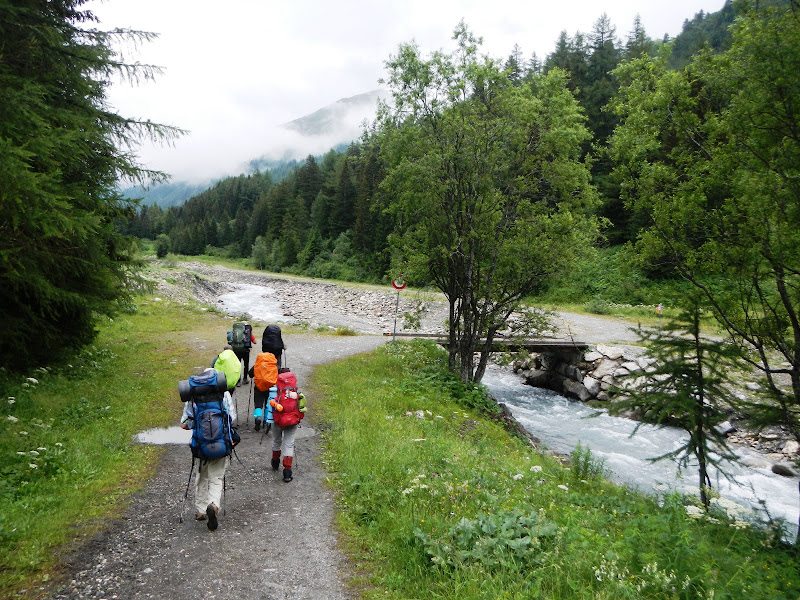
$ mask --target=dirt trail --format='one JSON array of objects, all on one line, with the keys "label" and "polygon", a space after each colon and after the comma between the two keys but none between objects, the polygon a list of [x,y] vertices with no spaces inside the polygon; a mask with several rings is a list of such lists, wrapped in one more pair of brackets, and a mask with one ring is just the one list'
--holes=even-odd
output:
[{"label": "dirt trail", "polygon": [[[308,395],[310,410],[298,434],[293,482],[283,483],[280,473],[269,467],[270,439],[254,431],[252,416],[246,426],[249,387],[242,386],[234,394],[240,416],[242,441],[236,450],[244,466],[234,460],[227,469],[225,508],[218,530],[210,533],[205,524],[194,520],[190,493],[182,524],[178,519],[191,460],[187,446],[168,446],[156,472],[143,491],[136,495],[125,516],[69,558],[66,580],[62,588],[43,597],[61,599],[150,599],[195,600],[201,598],[236,599],[309,599],[320,600],[349,598],[346,586],[346,565],[338,547],[332,523],[334,508],[333,495],[324,483],[325,472],[319,462],[319,438],[314,419],[314,395]],[[288,364],[297,375],[301,387],[315,365],[376,348],[387,340],[381,336],[338,337],[310,335],[286,335]]]}]

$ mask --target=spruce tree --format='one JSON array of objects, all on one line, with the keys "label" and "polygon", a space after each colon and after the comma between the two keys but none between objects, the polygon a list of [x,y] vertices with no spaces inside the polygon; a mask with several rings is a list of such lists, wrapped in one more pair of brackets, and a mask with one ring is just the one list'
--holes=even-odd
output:
[{"label": "spruce tree", "polygon": [[645,423],[662,427],[673,426],[683,430],[689,435],[680,446],[651,460],[675,459],[680,469],[697,464],[701,503],[708,509],[712,484],[710,470],[713,465],[725,476],[724,463],[736,461],[736,457],[729,447],[720,424],[728,419],[727,411],[732,410],[740,403],[729,390],[731,377],[740,355],[736,345],[704,336],[701,331],[702,307],[702,295],[696,292],[687,294],[680,298],[679,314],[659,330],[638,328],[637,333],[655,362],[650,370],[625,388],[628,397],[615,403],[611,413],[634,411],[641,420],[634,433]]},{"label": "spruce tree", "polygon": [[144,42],[153,35],[128,31],[102,32],[92,27],[95,18],[81,7],[84,0],[0,0],[0,212],[4,215],[0,227],[0,363],[12,367],[34,367],[47,363],[67,349],[76,348],[93,341],[97,314],[111,314],[130,303],[137,263],[132,240],[116,232],[115,222],[132,211],[134,205],[117,194],[117,180],[124,178],[140,183],[164,177],[134,163],[130,149],[143,137],[171,137],[180,131],[119,116],[107,105],[106,92],[110,75],[117,73],[133,78],[151,78],[157,69],[122,63],[112,47],[115,38],[128,36]]}]

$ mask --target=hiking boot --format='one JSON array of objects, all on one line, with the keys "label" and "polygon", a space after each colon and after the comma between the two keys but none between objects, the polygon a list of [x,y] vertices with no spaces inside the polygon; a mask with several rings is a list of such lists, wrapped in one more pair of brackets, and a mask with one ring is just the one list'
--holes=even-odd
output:
[{"label": "hiking boot", "polygon": [[285,468],[283,472],[283,481],[289,483],[287,482],[291,482],[293,478],[292,473],[292,469],[288,468]]},{"label": "hiking boot", "polygon": [[255,421],[254,428],[256,432],[260,431],[262,420],[261,418],[256,418]]},{"label": "hiking boot", "polygon": [[212,503],[207,506],[206,513],[208,520],[207,526],[210,531],[217,530],[218,524],[217,516],[218,508]]},{"label": "hiking boot", "polygon": [[279,459],[277,459],[273,458],[272,460],[271,458],[271,466],[272,470],[276,471],[279,469],[280,463]]}]

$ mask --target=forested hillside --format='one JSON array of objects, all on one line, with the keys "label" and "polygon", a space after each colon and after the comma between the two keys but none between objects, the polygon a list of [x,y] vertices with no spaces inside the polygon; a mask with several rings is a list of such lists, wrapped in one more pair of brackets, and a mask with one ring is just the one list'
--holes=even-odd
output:
[{"label": "forested hillside", "polygon": [[[135,217],[120,225],[123,232],[144,238],[159,239],[159,251],[193,255],[206,253],[253,259],[254,266],[275,271],[287,271],[315,276],[378,281],[389,275],[391,249],[389,236],[399,225],[392,210],[392,192],[381,185],[383,169],[380,146],[362,141],[347,149],[334,149],[322,159],[309,156],[303,163],[277,173],[262,165],[266,172],[226,179],[178,207],[143,206]],[[614,246],[636,239],[646,217],[623,207],[618,180],[611,176],[612,166],[605,151],[608,138],[620,120],[605,108],[620,86],[613,71],[617,66],[644,53],[654,56],[668,50],[671,68],[685,67],[691,56],[707,45],[714,50],[724,49],[729,43],[734,7],[726,1],[719,12],[711,14],[700,13],[685,21],[682,33],[675,40],[651,38],[636,17],[627,33],[621,34],[603,13],[590,32],[561,33],[552,52],[545,57],[526,56],[523,48],[515,45],[503,62],[509,84],[520,88],[535,86],[538,79],[557,68],[565,71],[569,77],[567,85],[582,108],[591,134],[582,144],[582,159],[590,159],[592,179],[602,198],[596,213],[608,221],[604,232],[606,244]]]}]

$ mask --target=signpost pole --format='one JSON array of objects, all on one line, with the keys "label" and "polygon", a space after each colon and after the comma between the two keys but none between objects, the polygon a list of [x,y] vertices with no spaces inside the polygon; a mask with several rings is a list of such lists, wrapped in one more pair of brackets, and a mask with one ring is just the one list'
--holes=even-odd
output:
[{"label": "signpost pole", "polygon": [[397,291],[396,307],[394,321],[394,325],[392,337],[392,343],[394,343],[396,335],[397,315],[399,310],[400,290],[404,289],[406,285],[403,275],[401,274],[398,278],[393,280],[392,283],[393,286]]}]

